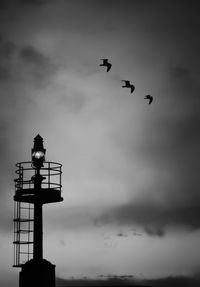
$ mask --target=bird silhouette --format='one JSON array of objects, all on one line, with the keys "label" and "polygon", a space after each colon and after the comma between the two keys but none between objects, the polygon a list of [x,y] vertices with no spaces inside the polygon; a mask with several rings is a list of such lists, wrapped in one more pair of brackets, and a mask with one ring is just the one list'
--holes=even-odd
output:
[{"label": "bird silhouette", "polygon": [[135,89],[135,86],[132,84],[130,84],[130,81],[124,80],[121,81],[124,82],[124,86],[121,87],[124,88],[131,88],[131,92],[132,94]]},{"label": "bird silhouette", "polygon": [[153,100],[153,97],[151,95],[147,95],[143,98],[146,99],[150,100],[149,101],[149,104],[151,104]]},{"label": "bird silhouette", "polygon": [[100,65],[100,66],[104,66],[107,67],[107,72],[109,72],[112,66],[112,64],[108,62],[108,59],[100,59],[104,62],[101,64]]}]

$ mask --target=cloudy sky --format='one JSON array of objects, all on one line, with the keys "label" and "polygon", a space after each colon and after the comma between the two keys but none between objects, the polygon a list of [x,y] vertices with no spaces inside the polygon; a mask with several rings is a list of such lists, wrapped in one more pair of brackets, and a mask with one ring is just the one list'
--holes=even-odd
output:
[{"label": "cloudy sky", "polygon": [[[200,181],[199,177],[200,163],[200,128],[200,67],[199,62],[200,40],[200,24],[198,1],[136,0],[129,1],[71,0],[0,0],[0,154],[1,158],[0,221],[0,250],[1,254],[0,285],[14,287],[20,271],[12,268],[13,260],[13,203],[15,162],[29,161],[34,137],[39,133],[44,139],[47,160],[63,163],[63,202],[44,207],[44,250],[45,258],[56,264],[56,275],[61,278],[106,275],[133,275],[139,278],[155,278],[169,276],[192,275],[200,272]],[[121,89],[123,79],[129,80],[135,84],[135,92],[130,96],[129,89]],[[113,66],[109,73],[99,66],[101,58],[108,58]],[[151,106],[144,97],[148,93],[155,98]]]}]

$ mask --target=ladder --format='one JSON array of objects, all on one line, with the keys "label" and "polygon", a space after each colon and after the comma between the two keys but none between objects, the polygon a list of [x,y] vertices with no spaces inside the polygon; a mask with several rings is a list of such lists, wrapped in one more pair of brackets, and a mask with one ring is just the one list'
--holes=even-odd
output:
[{"label": "ladder", "polygon": [[[14,206],[14,242],[13,240],[14,246],[14,262],[13,267],[20,267],[25,263],[33,257],[33,238],[34,210],[34,205],[30,203],[24,202],[15,201]],[[16,181],[15,179],[16,184],[15,185],[17,190],[23,189],[24,183],[28,183],[23,181],[23,168],[21,169],[20,167],[19,173],[19,177]],[[31,185],[31,180],[29,183],[29,188]]]},{"label": "ladder", "polygon": [[14,263],[13,267],[21,267],[26,261],[30,260],[33,256],[33,231],[34,211],[33,204],[28,203],[16,202],[15,201],[14,213],[15,211],[14,224]]}]

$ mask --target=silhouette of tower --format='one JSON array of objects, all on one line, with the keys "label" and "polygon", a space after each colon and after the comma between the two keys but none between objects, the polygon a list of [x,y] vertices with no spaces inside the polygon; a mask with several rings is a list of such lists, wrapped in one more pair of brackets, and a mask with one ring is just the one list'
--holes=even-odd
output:
[{"label": "silhouette of tower", "polygon": [[14,263],[13,267],[22,267],[19,278],[19,287],[33,287],[31,286],[55,287],[55,266],[45,259],[43,259],[43,234],[42,211],[43,204],[58,202],[63,201],[61,194],[61,183],[62,165],[59,163],[45,161],[45,156],[46,150],[43,146],[43,138],[38,134],[34,139],[34,145],[32,149],[32,161],[28,162],[20,162],[16,164],[17,169],[16,173],[19,177],[15,179],[14,212]]}]

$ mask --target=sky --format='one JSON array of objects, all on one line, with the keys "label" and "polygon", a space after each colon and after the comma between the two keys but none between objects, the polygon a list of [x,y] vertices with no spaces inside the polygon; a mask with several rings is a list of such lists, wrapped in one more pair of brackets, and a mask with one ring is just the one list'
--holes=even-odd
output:
[{"label": "sky", "polygon": [[[132,275],[138,278],[160,278],[168,276],[192,276],[200,273],[200,253],[199,249],[200,231],[200,182],[198,172],[200,168],[200,135],[199,131],[200,115],[200,69],[199,61],[200,39],[200,24],[198,1],[138,0],[127,1],[117,0],[0,0],[0,154],[1,158],[0,205],[0,250],[1,254],[0,275],[0,285],[7,287],[16,287],[19,269],[13,269],[13,206],[15,162],[30,161],[34,137],[39,133],[44,139],[44,145],[47,150],[45,160],[63,163],[62,190],[63,202],[44,206],[44,257],[56,265],[56,273],[59,278],[117,275]],[[122,80],[129,80],[136,86],[132,96],[128,89],[122,89]],[[104,67],[99,66],[102,58],[108,58],[113,66],[107,74]],[[150,93],[154,99],[150,106],[143,97]]]}]

